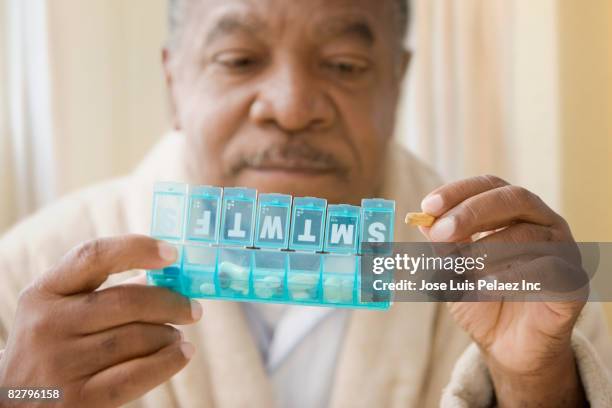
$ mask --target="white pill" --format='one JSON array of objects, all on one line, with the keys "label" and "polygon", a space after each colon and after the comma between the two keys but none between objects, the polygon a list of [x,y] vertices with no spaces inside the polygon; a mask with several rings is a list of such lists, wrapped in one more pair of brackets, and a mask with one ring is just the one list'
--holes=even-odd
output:
[{"label": "white pill", "polygon": [[296,300],[308,300],[312,299],[312,298],[309,292],[305,291],[292,291],[292,298]]},{"label": "white pill", "polygon": [[341,279],[337,277],[329,277],[324,279],[324,283],[323,284],[325,289],[332,288],[339,288],[341,285]]},{"label": "white pill", "polygon": [[270,298],[274,295],[274,291],[271,289],[267,288],[263,287],[265,288],[256,288],[255,291],[256,296],[262,298]]},{"label": "white pill", "polygon": [[243,295],[248,295],[249,290],[248,286],[248,282],[233,282],[229,287],[230,289]]},{"label": "white pill", "polygon": [[318,282],[318,275],[314,274],[292,274],[288,279],[288,284],[292,287],[298,287],[302,290],[309,290],[314,289]]},{"label": "white pill", "polygon": [[233,280],[248,280],[248,276],[249,272],[247,268],[240,266],[230,262],[222,262],[219,267],[220,273],[226,274]]},{"label": "white pill", "polygon": [[345,279],[337,277],[330,277],[324,279],[324,288],[325,300],[335,303],[348,303],[352,302],[353,279]]},{"label": "white pill", "polygon": [[257,296],[263,298],[270,298],[282,288],[282,278],[278,276],[274,275],[270,275],[262,278],[254,282],[255,291]]},{"label": "white pill", "polygon": [[215,285],[211,283],[203,283],[200,287],[200,292],[204,295],[214,295],[216,291],[215,290]]},{"label": "white pill", "polygon": [[219,266],[219,274],[222,287],[231,289],[243,295],[247,295],[249,291],[248,285],[249,271],[248,269],[230,262],[222,262]]},{"label": "white pill", "polygon": [[266,276],[263,280],[263,281],[267,286],[268,287],[272,289],[277,289],[281,288],[282,284],[282,280],[279,276],[269,275],[271,276]]}]

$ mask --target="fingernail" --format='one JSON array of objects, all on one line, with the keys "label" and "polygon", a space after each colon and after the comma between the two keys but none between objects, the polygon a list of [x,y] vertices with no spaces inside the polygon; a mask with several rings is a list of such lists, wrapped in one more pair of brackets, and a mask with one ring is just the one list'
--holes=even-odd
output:
[{"label": "fingernail", "polygon": [[193,320],[196,321],[200,319],[203,313],[203,309],[200,303],[192,300],[191,303],[191,312]]},{"label": "fingernail", "polygon": [[421,206],[423,212],[433,215],[440,215],[443,209],[443,205],[444,205],[442,197],[438,194],[433,194],[435,195],[428,196],[422,201]]},{"label": "fingernail", "polygon": [[195,353],[195,347],[190,343],[186,342],[182,342],[180,346],[180,349],[186,359],[191,359],[191,358]]},{"label": "fingernail", "polygon": [[456,226],[456,222],[455,217],[451,216],[452,217],[446,217],[441,219],[434,224],[429,232],[430,240],[437,242],[442,242],[450,240],[455,232]]},{"label": "fingernail", "polygon": [[176,261],[177,257],[178,257],[178,253],[177,249],[173,246],[165,242],[161,241],[158,244],[158,252],[161,259],[165,261],[172,262]]}]

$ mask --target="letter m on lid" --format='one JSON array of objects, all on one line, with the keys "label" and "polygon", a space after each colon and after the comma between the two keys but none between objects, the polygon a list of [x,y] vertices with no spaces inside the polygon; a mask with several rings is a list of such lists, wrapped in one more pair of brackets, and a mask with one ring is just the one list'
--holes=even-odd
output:
[{"label": "letter m on lid", "polygon": [[328,208],[326,237],[325,244],[325,251],[335,253],[345,253],[349,254],[358,252],[358,234],[360,222],[360,208],[348,205],[333,205]]}]

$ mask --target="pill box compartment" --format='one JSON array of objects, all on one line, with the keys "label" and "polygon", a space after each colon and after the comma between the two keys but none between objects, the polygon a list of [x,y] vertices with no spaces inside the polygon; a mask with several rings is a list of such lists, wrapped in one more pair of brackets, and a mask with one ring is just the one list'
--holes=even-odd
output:
[{"label": "pill box compartment", "polygon": [[167,242],[176,248],[178,253],[177,261],[175,263],[160,270],[149,270],[147,274],[147,279],[149,284],[157,286],[164,287],[177,291],[181,291],[180,290],[181,263],[183,248],[183,246],[174,242]]},{"label": "pill box compartment", "polygon": [[293,301],[306,303],[313,302],[319,303],[322,301],[321,280],[322,258],[323,255],[314,253],[306,253],[294,252],[288,254],[288,269],[287,278],[288,298]]},{"label": "pill box compartment", "polygon": [[351,305],[355,302],[356,282],[356,278],[358,270],[358,264],[359,260],[357,256],[353,255],[325,254],[323,264],[322,279],[323,301],[327,303]]},{"label": "pill box compartment", "polygon": [[250,291],[250,278],[253,267],[253,251],[248,249],[232,248],[222,248],[219,248],[219,257],[216,281],[220,296],[234,298],[248,298]]},{"label": "pill box compartment", "polygon": [[181,276],[181,289],[182,293],[190,297],[210,297],[218,295],[215,283],[215,275],[217,264],[218,248],[213,246],[187,245],[184,247],[183,264],[183,272]]},{"label": "pill box compartment", "polygon": [[257,299],[272,300],[283,300],[287,297],[285,287],[286,289],[287,253],[279,251],[253,250],[253,272],[252,287],[254,295]]},{"label": "pill box compartment", "polygon": [[357,276],[357,293],[360,304],[370,307],[380,306],[386,308],[391,304],[392,294],[388,289],[383,290],[382,287],[388,287],[384,285],[393,282],[394,276],[394,271],[386,271],[381,274],[375,274],[373,271],[374,259],[378,257],[385,257],[392,256],[393,252],[393,244],[388,242],[369,242],[365,243],[361,242],[361,254],[358,266],[359,270]]}]

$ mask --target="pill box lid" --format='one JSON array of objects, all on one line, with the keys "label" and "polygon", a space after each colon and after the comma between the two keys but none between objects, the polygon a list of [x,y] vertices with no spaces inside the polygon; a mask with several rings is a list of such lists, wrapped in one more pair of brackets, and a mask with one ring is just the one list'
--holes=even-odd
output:
[{"label": "pill box lid", "polygon": [[292,196],[284,194],[270,193],[272,194],[259,194],[259,200],[260,204],[271,205],[275,205],[280,206],[287,207],[291,206]]},{"label": "pill box lid", "polygon": [[174,182],[156,182],[154,185],[154,193],[178,194],[186,194],[188,190],[188,185],[184,183]]},{"label": "pill box lid", "polygon": [[346,204],[339,204],[335,205],[328,205],[328,216],[333,215],[341,215],[354,216],[360,214],[360,207]]},{"label": "pill box lid", "polygon": [[327,205],[327,201],[326,199],[311,197],[296,197],[294,200],[294,207],[306,208],[321,209],[325,209]]},{"label": "pill box lid", "polygon": [[243,187],[226,187],[224,190],[224,199],[238,199],[255,201],[257,198],[257,190]]},{"label": "pill box lid", "polygon": [[209,186],[193,186],[190,191],[191,196],[210,197],[215,197],[220,198],[223,193],[223,189],[219,187]]},{"label": "pill box lid", "polygon": [[361,203],[361,207],[365,210],[373,210],[377,209],[382,211],[383,210],[391,211],[395,212],[395,201],[378,198],[374,198],[372,199],[363,199]]}]

